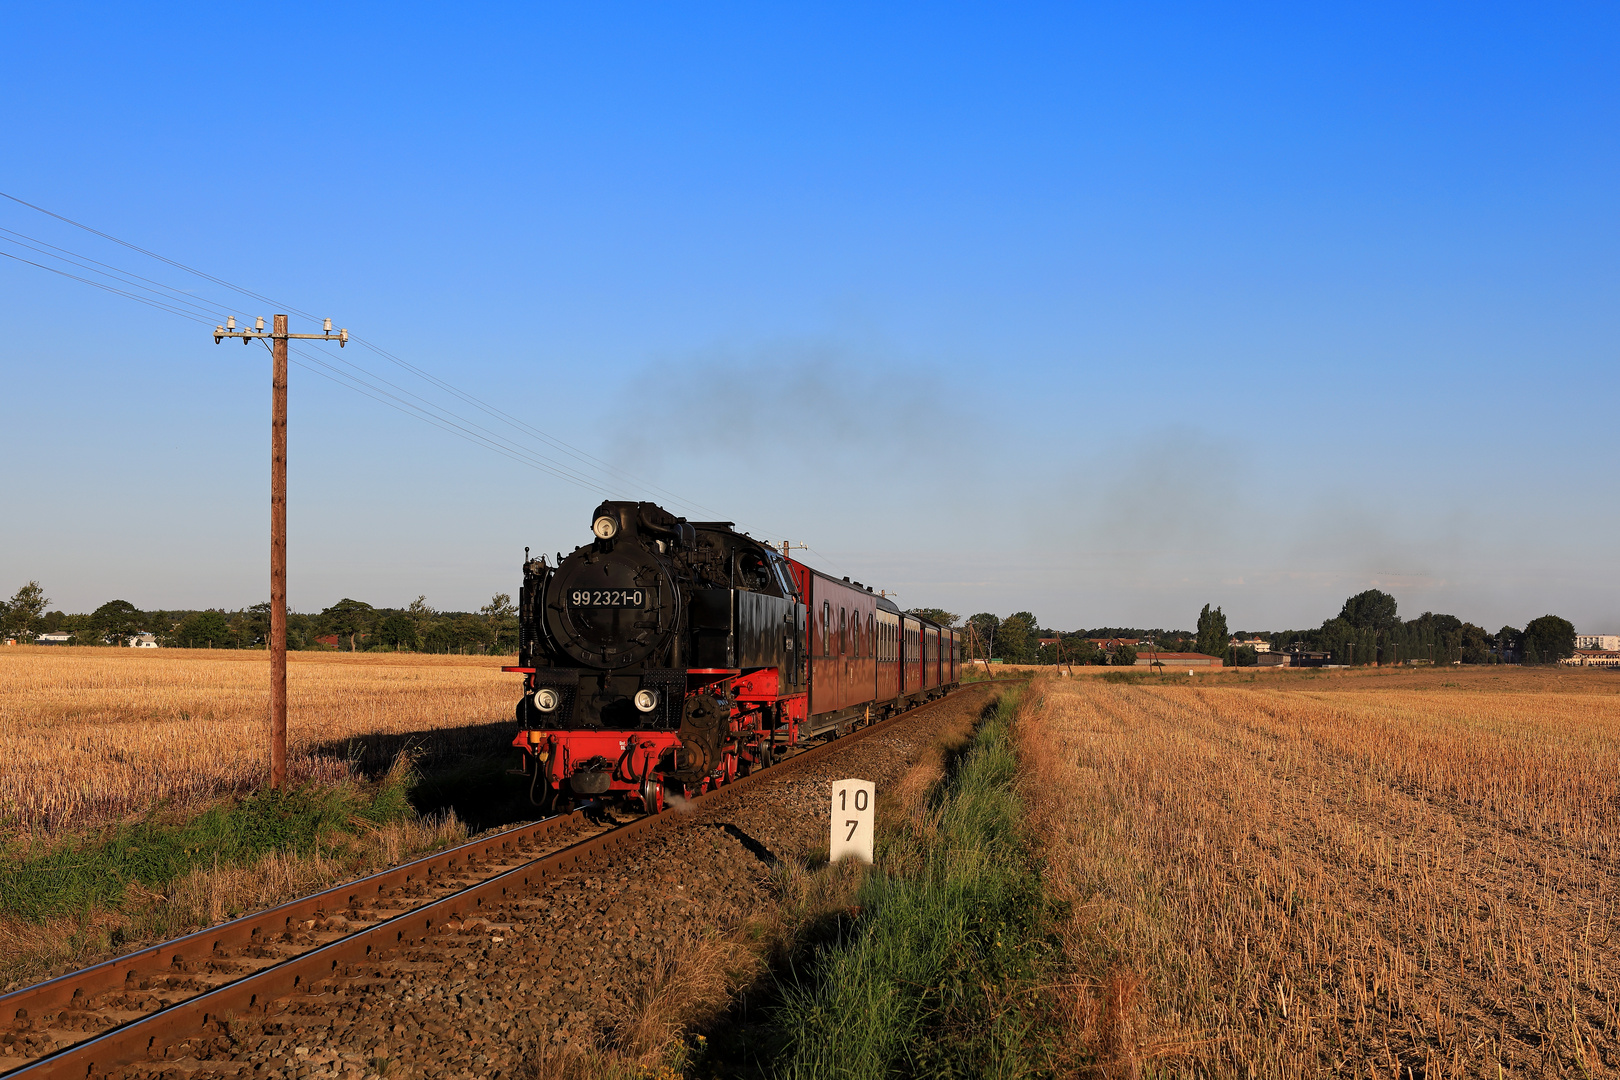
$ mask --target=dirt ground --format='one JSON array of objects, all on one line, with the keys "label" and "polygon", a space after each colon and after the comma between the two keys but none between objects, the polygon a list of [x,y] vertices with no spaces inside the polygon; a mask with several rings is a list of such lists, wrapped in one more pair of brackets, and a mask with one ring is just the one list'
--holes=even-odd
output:
[{"label": "dirt ground", "polygon": [[1130,683],[1047,679],[1019,732],[1036,835],[1043,838],[1049,888],[1073,904],[1064,942],[1079,970],[1081,1023],[1104,1050],[1107,1072],[1244,1076],[1385,1076],[1608,1075],[1620,1070],[1620,870],[1615,864],[1620,788],[1620,674],[1562,669],[1481,668],[1468,670],[1307,672]]}]

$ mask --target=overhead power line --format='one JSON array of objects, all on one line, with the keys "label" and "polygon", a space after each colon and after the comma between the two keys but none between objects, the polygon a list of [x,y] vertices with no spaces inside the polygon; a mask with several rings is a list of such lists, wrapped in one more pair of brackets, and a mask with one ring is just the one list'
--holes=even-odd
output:
[{"label": "overhead power line", "polygon": [[0,240],[79,267],[93,273],[100,273],[141,290],[187,306],[197,314],[213,317],[216,308],[223,310],[226,306],[205,304],[195,299],[186,300],[186,295],[158,282],[85,257],[30,236],[7,229],[0,228],[1,233]]},{"label": "overhead power line", "polygon": [[490,416],[545,443],[593,468],[667,496],[678,502],[715,516],[718,512],[621,470],[481,400],[458,389],[365,339],[355,338],[356,343],[373,351],[415,375],[441,388]]},{"label": "overhead power line", "polygon": [[[612,494],[623,486],[641,487],[678,505],[716,517],[719,513],[595,456],[467,392],[372,341],[353,338],[361,346],[521,436],[517,441],[385,378],[350,360],[338,358],[342,368],[297,349],[310,363],[293,362],[337,384],[510,459],[599,494]],[[0,228],[0,241],[83,271],[84,275],[0,249],[0,255],[205,325],[248,312],[236,305],[179,288],[18,231]],[[34,211],[256,301],[314,320],[315,315],[5,192],[0,196]],[[522,439],[537,442],[550,453],[522,446]],[[553,453],[571,460],[558,460]]]},{"label": "overhead power line", "polygon": [[153,300],[124,290],[27,259],[8,252],[0,251],[0,255],[86,284],[189,319],[206,324],[208,320],[198,318],[193,314],[170,304]]},{"label": "overhead power line", "polygon": [[479,433],[483,429],[457,421],[454,414],[439,415],[431,411],[435,406],[419,406],[336,367],[319,356],[301,349],[295,351],[309,363],[293,362],[299,367],[339,385],[355,391],[403,414],[422,421],[473,444],[500,454],[514,461],[547,473],[570,484],[598,494],[604,493],[600,484],[586,477],[569,474],[513,445]]},{"label": "overhead power line", "polygon": [[[516,440],[385,378],[352,360],[336,357],[341,368],[299,349],[307,362],[288,359],[298,367],[456,437],[597,495],[613,496],[636,486],[695,516],[722,517],[722,513],[595,456],[503,410],[369,340],[351,338],[357,344],[517,434]],[[222,323],[235,314],[248,319],[249,311],[231,302],[167,284],[21,232],[0,228],[0,242],[81,270],[81,274],[0,249],[0,255],[203,325]],[[0,197],[252,300],[319,322],[316,315],[2,191]],[[764,530],[762,535],[777,535],[780,530]],[[526,440],[539,444],[539,449],[524,445]]]},{"label": "overhead power line", "polygon": [[287,305],[278,305],[276,301],[154,252],[4,192],[0,192],[0,196],[70,225],[139,253],[273,306],[284,306],[290,311],[313,321],[319,321],[319,317]]},{"label": "overhead power line", "polygon": [[[310,363],[293,362],[296,366],[410,416],[519,463],[532,467],[590,491],[603,494],[602,485],[591,478],[555,467],[546,461],[498,439],[481,435],[455,414],[436,415],[437,406],[386,380],[378,380],[401,393],[421,401],[420,407],[349,372],[343,371],[306,349],[296,348],[297,352]],[[215,321],[210,310],[193,306],[188,310],[166,301],[144,296],[0,250],[0,255],[119,295],[206,326]],[[357,365],[348,365],[365,374],[371,374]],[[148,289],[160,297],[169,295]],[[76,266],[84,263],[69,259]],[[111,271],[127,273],[108,266]]]}]

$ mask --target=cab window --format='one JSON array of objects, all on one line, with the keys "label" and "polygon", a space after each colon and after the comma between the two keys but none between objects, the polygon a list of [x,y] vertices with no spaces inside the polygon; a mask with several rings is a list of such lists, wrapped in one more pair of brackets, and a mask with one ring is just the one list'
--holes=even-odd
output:
[{"label": "cab window", "polygon": [[797,596],[797,589],[794,583],[792,573],[786,561],[773,554],[771,558],[771,566],[777,577],[779,587],[783,596],[793,598]]},{"label": "cab window", "polygon": [[763,592],[774,591],[774,577],[766,560],[761,554],[751,551],[739,552],[737,559],[738,585],[745,590]]}]

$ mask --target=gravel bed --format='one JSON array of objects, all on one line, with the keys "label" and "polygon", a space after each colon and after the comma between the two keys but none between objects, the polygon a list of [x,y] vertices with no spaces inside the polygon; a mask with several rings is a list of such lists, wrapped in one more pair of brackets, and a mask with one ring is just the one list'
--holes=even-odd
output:
[{"label": "gravel bed", "polygon": [[[129,1021],[210,990],[235,979],[343,937],[372,924],[457,891],[525,860],[565,848],[602,832],[609,826],[584,815],[539,838],[519,843],[517,851],[487,861],[468,856],[459,867],[432,880],[395,887],[346,911],[328,913],[324,919],[306,921],[297,933],[285,933],[265,943],[191,962],[170,972],[147,971],[113,991],[97,994],[62,1010],[32,1017],[16,1016],[0,1032],[0,1074]],[[532,823],[517,823],[501,831],[512,831]],[[432,852],[411,859],[431,857]]]}]

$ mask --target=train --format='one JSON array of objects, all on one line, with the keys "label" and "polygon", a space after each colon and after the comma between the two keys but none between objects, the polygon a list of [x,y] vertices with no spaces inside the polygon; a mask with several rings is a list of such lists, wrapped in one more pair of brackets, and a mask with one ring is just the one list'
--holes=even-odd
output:
[{"label": "train", "polygon": [[722,521],[688,521],[651,502],[605,501],[592,513],[590,541],[552,562],[525,554],[519,603],[519,664],[502,669],[523,676],[514,740],[534,803],[548,809],[592,799],[659,814],[672,799],[693,797],[771,764],[811,740],[835,737],[943,696],[960,685],[961,647],[954,630],[902,609],[870,586],[819,571]]}]

